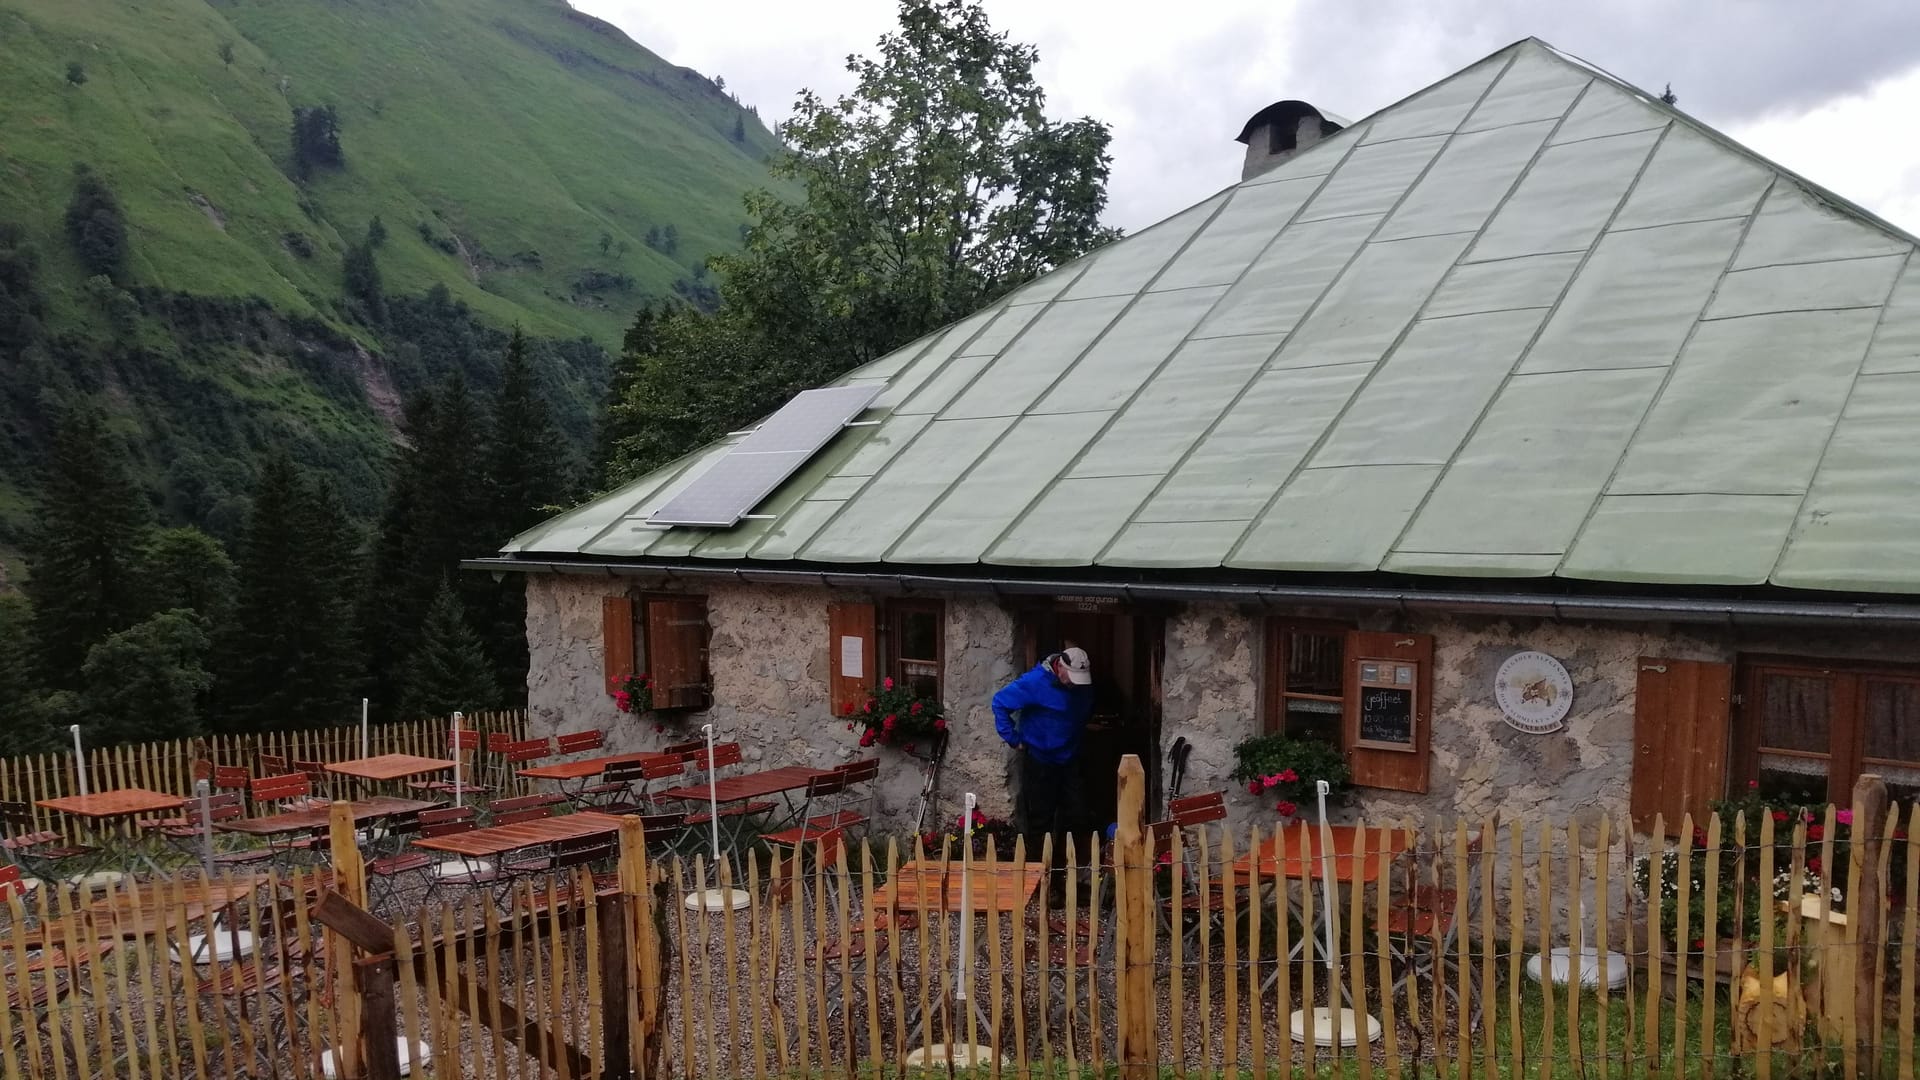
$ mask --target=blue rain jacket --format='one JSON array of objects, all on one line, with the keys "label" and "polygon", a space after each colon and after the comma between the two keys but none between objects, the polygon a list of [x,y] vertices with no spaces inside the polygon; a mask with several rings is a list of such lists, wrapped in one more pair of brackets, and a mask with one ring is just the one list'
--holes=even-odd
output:
[{"label": "blue rain jacket", "polygon": [[998,692],[991,699],[997,733],[1009,745],[1024,746],[1032,757],[1045,763],[1064,764],[1076,758],[1083,730],[1090,716],[1093,703],[1092,688],[1061,684],[1043,661]]}]

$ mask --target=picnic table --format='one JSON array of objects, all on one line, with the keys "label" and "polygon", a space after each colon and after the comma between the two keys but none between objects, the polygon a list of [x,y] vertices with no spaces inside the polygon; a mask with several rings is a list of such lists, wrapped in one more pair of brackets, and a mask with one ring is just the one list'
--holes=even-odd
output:
[{"label": "picnic table", "polygon": [[[766,799],[780,794],[787,803],[788,818],[797,818],[799,810],[792,805],[791,792],[805,790],[812,781],[831,772],[802,766],[785,766],[772,769],[737,775],[719,780],[713,786],[711,799],[721,806]],[[667,789],[659,794],[659,798],[706,804],[710,798],[709,786],[703,782]],[[697,813],[688,817],[688,824],[706,824],[704,817]]]},{"label": "picnic table", "polygon": [[565,840],[618,832],[622,819],[618,817],[589,811],[473,830],[413,841],[413,847],[451,853],[467,859],[490,859],[521,850]]},{"label": "picnic table", "polygon": [[[310,831],[327,826],[330,821],[331,806],[217,822],[215,826],[218,830],[260,837],[271,837],[296,832]],[[440,806],[437,802],[380,796],[344,803],[349,807],[355,824],[386,817],[423,811]]]},{"label": "picnic table", "polygon": [[[166,933],[180,921],[193,922],[226,911],[247,898],[267,883],[268,878],[257,874],[209,881],[205,879],[182,883],[177,893],[174,888],[156,885],[140,889],[137,894],[122,890],[84,906],[63,919],[49,920],[18,934],[20,942],[29,948],[117,939],[133,940]],[[4,953],[13,942],[0,940],[0,953]]]},{"label": "picnic table", "polygon": [[[1414,849],[1412,832],[1351,825],[1321,825],[1308,827],[1309,843],[1301,845],[1298,828],[1285,830],[1282,855],[1276,859],[1271,842],[1262,844],[1259,851],[1241,856],[1233,865],[1237,884],[1256,883],[1263,891],[1279,882],[1313,882],[1331,880],[1336,886],[1365,885],[1381,880],[1396,860]],[[1321,954],[1327,948],[1317,927],[1308,927],[1293,943],[1288,959],[1296,959],[1309,950]],[[1286,897],[1291,916],[1304,923],[1304,906],[1295,889],[1287,888]],[[1262,990],[1274,985],[1280,973],[1277,967],[1264,981]],[[1365,832],[1365,856],[1358,856],[1359,837]]]},{"label": "picnic table", "polygon": [[[597,778],[613,765],[626,763],[651,764],[661,761],[677,759],[679,755],[653,751],[643,751],[607,755],[571,761],[532,766],[518,770],[518,775],[524,778],[556,781],[570,801],[577,803],[587,781]],[[568,784],[573,784],[573,790],[568,790]]]},{"label": "picnic table", "polygon": [[376,782],[392,781],[453,769],[457,763],[453,760],[398,753],[393,753],[332,763],[325,765],[326,771],[341,775]]},{"label": "picnic table", "polygon": [[[180,809],[187,801],[182,797],[135,787],[39,800],[37,806],[64,814],[92,820],[95,839],[103,842],[101,847],[112,850],[101,830],[105,822],[115,819],[126,819]],[[145,862],[151,871],[159,874],[160,868],[152,852],[142,844],[140,834],[136,833],[128,838],[130,843],[126,853]]]},{"label": "picnic table", "polygon": [[[965,875],[961,863],[936,864],[910,861],[869,895],[869,906],[876,914],[892,910],[903,914],[923,911],[970,912],[974,915],[1020,914],[1030,905],[1047,875],[1048,865],[1037,862],[997,864],[993,873],[977,861]],[[909,1019],[908,1026],[914,1033],[908,1045],[919,1045],[933,1016],[947,1017],[956,1003],[953,980],[940,976],[937,991],[926,1011]],[[997,1046],[999,1036],[976,996],[966,1000],[973,1022],[989,1033]],[[954,1042],[958,1032],[949,1032],[947,1042]],[[964,1020],[952,1020],[956,1029]]]}]

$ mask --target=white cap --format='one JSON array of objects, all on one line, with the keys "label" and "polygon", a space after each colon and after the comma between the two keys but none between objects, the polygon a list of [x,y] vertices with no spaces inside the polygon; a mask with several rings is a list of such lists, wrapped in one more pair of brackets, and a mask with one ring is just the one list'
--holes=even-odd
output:
[{"label": "white cap", "polygon": [[1058,654],[1066,670],[1068,681],[1075,685],[1090,685],[1092,681],[1090,660],[1086,651],[1078,647],[1071,647]]}]

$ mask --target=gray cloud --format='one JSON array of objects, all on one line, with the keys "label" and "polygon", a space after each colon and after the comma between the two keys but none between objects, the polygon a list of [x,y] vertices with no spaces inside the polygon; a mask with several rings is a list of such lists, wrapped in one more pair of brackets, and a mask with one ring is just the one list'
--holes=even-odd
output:
[{"label": "gray cloud", "polygon": [[1730,125],[1778,112],[1796,111],[1867,87],[1920,63],[1920,5],[1910,0],[1871,0],[1842,4],[1807,3],[1802,0],[1628,0],[1605,3],[1538,3],[1525,0],[1486,0],[1470,5],[1411,0],[1358,3],[1347,0],[1300,0],[1289,49],[1290,67],[1300,81],[1326,87],[1325,107],[1366,113],[1521,37],[1536,36],[1655,93],[1670,82],[1685,110],[1716,125]]}]

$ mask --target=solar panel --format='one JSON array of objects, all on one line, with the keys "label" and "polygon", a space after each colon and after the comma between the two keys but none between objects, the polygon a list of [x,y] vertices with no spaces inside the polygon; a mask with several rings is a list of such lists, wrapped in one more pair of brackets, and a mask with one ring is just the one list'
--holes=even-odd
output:
[{"label": "solar panel", "polygon": [[789,477],[856,416],[885,388],[881,383],[807,390],[797,395],[674,498],[654,511],[648,518],[649,524],[730,528]]}]

